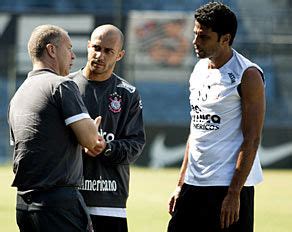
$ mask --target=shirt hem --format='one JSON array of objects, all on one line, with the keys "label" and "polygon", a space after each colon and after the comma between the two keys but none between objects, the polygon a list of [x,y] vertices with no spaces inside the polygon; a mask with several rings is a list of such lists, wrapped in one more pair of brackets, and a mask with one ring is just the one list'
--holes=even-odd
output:
[{"label": "shirt hem", "polygon": [[[228,186],[230,185],[230,181],[216,182],[203,182],[205,183],[199,182],[191,182],[187,180],[186,180],[183,182],[189,185],[196,186]],[[260,179],[260,180],[248,181],[243,185],[245,186],[254,186],[262,182],[263,180],[264,179]]]}]

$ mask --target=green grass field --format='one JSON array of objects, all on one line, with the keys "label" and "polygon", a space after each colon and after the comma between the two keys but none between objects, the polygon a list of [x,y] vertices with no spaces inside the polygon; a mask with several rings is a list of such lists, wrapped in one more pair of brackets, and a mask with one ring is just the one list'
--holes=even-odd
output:
[{"label": "green grass field", "polygon": [[[130,197],[128,203],[128,214],[129,232],[165,232],[167,224],[170,217],[167,212],[167,205],[168,199],[175,186],[178,175],[178,169],[160,169],[156,170],[136,167],[132,169],[131,176]],[[292,232],[292,170],[287,171],[273,170],[264,170],[265,181],[256,187],[255,222],[255,232]],[[10,232],[14,232],[18,231],[15,219],[15,189],[10,187],[13,176],[10,166],[0,167],[0,231]]]}]

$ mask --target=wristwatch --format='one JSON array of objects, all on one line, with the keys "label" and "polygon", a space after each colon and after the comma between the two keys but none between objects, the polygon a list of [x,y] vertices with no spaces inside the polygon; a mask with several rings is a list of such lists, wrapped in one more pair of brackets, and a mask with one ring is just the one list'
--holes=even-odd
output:
[{"label": "wristwatch", "polygon": [[106,156],[110,156],[112,152],[112,150],[110,144],[111,143],[107,143],[105,148],[104,151],[104,155]]}]

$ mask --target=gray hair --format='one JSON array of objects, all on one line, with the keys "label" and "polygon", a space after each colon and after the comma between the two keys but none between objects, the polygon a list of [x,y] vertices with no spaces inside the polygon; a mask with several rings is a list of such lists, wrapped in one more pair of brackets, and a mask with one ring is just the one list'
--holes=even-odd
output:
[{"label": "gray hair", "polygon": [[34,63],[35,60],[39,60],[42,57],[45,50],[47,44],[52,44],[56,46],[58,46],[62,37],[63,34],[68,34],[65,30],[60,27],[54,25],[50,25],[49,24],[45,25],[41,25],[37,27],[33,30],[29,40],[28,43],[28,51],[31,58]]}]

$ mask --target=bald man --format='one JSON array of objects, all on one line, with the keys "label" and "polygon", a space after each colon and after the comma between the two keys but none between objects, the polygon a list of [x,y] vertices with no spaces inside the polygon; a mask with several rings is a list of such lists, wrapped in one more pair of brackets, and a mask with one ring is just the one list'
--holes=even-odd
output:
[{"label": "bald man", "polygon": [[100,126],[100,133],[104,138],[102,151],[97,157],[93,158],[90,150],[84,150],[83,156],[84,172],[83,184],[80,190],[84,198],[93,222],[93,226],[96,231],[103,232],[128,232],[126,214],[126,203],[129,191],[129,165],[135,161],[141,153],[145,143],[145,135],[142,114],[142,106],[140,96],[136,88],[120,77],[113,73],[116,63],[122,59],[125,53],[123,49],[124,36],[122,32],[116,27],[112,25],[103,25],[96,28],[93,32],[87,46],[88,50],[88,60],[86,66],[82,69],[70,75],[77,84],[81,93],[84,102],[91,117],[102,115],[102,122]]}]

